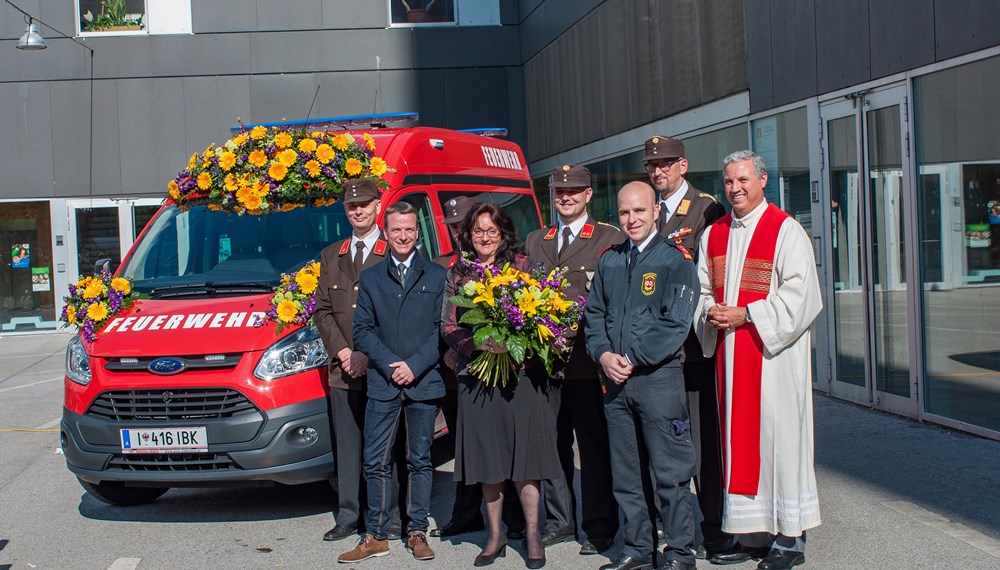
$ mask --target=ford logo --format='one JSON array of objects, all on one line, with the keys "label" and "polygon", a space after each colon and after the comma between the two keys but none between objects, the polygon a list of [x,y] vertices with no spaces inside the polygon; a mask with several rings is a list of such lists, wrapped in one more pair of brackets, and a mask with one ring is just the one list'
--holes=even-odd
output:
[{"label": "ford logo", "polygon": [[180,359],[179,358],[167,358],[159,358],[154,360],[147,366],[147,370],[153,374],[162,375],[171,375],[179,373],[186,369],[186,363]]}]

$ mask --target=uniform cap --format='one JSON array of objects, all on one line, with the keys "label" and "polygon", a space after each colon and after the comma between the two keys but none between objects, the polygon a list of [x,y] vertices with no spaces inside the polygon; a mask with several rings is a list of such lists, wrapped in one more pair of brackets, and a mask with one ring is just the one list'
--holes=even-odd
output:
[{"label": "uniform cap", "polygon": [[642,162],[647,162],[655,160],[667,160],[677,158],[681,158],[685,156],[685,150],[683,142],[678,139],[664,136],[655,136],[646,140],[644,145],[645,155]]},{"label": "uniform cap", "polygon": [[587,188],[591,186],[591,174],[588,168],[582,165],[570,164],[565,164],[556,168],[550,177],[549,185],[551,188],[570,187],[576,187]]},{"label": "uniform cap", "polygon": [[344,203],[367,202],[373,199],[379,198],[380,194],[379,190],[374,181],[365,178],[359,179],[352,179],[345,182],[344,187]]},{"label": "uniform cap", "polygon": [[443,210],[445,215],[443,223],[448,224],[462,222],[465,218],[469,211],[473,209],[478,202],[466,196],[459,196],[449,200],[443,205]]}]

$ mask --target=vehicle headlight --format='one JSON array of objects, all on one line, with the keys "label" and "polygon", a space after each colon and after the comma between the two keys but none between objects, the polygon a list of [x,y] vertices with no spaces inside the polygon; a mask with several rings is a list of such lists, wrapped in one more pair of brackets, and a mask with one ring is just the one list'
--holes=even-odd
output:
[{"label": "vehicle headlight", "polygon": [[89,358],[83,343],[78,335],[71,337],[67,345],[65,369],[67,378],[81,385],[87,385],[91,380],[91,370]]},{"label": "vehicle headlight", "polygon": [[264,380],[272,380],[325,365],[328,360],[328,355],[321,339],[315,327],[307,327],[279,341],[266,350],[260,359],[254,371],[255,376]]}]

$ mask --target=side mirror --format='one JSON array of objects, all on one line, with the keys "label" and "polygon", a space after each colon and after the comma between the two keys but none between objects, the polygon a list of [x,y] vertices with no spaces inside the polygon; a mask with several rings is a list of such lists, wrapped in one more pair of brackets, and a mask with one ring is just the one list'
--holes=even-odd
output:
[{"label": "side mirror", "polygon": [[110,267],[112,260],[111,258],[103,258],[99,259],[95,262],[94,269],[94,273],[97,274],[101,273],[104,268],[108,267],[110,271]]}]

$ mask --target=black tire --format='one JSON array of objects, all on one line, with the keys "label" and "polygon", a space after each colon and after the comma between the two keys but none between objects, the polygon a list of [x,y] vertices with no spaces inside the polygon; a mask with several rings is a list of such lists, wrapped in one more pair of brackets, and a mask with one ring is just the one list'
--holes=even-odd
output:
[{"label": "black tire", "polygon": [[134,506],[153,502],[169,490],[169,488],[151,487],[127,487],[121,482],[104,482],[96,484],[88,482],[78,478],[79,483],[93,497],[107,504],[118,506]]}]

